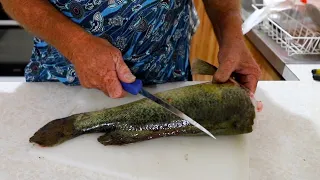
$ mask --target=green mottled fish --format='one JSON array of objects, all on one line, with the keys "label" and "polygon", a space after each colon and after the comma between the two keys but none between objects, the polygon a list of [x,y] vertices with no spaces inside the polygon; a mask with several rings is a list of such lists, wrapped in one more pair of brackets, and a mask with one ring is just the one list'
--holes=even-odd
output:
[{"label": "green mottled fish", "polygon": [[[54,146],[81,135],[89,133],[105,133],[97,139],[102,145],[121,145],[143,141],[168,136],[180,136],[201,135],[205,136],[207,135],[187,121],[180,118],[156,103],[146,98],[134,102],[114,107],[91,112],[86,112],[72,115],[64,118],[53,120],[42,127],[30,138],[30,142],[36,143],[46,147]],[[224,135],[236,135],[252,132],[252,128],[255,116],[255,108],[251,100],[248,92],[244,89],[231,83],[219,84],[215,84],[211,83],[198,84],[169,90],[154,94],[180,110],[196,121],[208,130],[215,136]],[[215,71],[215,67],[208,63],[198,60],[193,65],[192,72],[200,74],[213,75]]]}]

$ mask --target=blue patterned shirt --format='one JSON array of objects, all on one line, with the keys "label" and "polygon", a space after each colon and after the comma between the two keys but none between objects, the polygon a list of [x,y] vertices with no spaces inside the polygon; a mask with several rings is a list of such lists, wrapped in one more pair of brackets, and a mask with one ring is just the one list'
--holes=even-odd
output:
[{"label": "blue patterned shirt", "polygon": [[[125,62],[136,77],[142,80],[144,84],[153,84],[187,80],[189,73],[189,62],[190,40],[198,25],[199,21],[192,0],[50,0],[51,4],[67,17],[93,35],[106,39],[121,51]],[[30,61],[25,69],[26,82],[39,82],[50,81],[61,82],[67,85],[80,85],[80,83],[73,65],[56,49],[38,37],[35,37]]]}]

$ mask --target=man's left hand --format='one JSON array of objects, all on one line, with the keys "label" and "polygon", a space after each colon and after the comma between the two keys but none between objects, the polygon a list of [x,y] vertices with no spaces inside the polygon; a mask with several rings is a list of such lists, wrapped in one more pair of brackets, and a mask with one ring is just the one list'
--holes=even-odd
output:
[{"label": "man's left hand", "polygon": [[217,71],[214,76],[214,80],[221,83],[226,82],[230,78],[232,73],[236,73],[236,80],[241,84],[247,88],[253,93],[255,93],[258,81],[261,75],[261,71],[258,65],[255,60],[252,56],[244,41],[240,41],[227,43],[220,45],[220,48],[218,56],[219,66]]}]

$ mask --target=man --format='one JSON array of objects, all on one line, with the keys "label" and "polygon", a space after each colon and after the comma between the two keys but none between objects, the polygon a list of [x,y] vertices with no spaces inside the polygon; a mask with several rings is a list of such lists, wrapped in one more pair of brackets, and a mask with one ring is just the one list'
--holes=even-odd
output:
[{"label": "man", "polygon": [[[27,30],[35,35],[31,60],[25,70],[25,74],[27,82],[59,81],[68,85],[81,85],[87,88],[96,88],[113,98],[125,97],[125,92],[121,86],[120,81],[131,83],[137,78],[142,79],[144,84],[162,83],[187,80],[189,73],[189,57],[190,39],[196,28],[198,21],[192,0],[0,0],[4,9],[12,18],[16,20]],[[246,47],[242,34],[240,11],[240,0],[203,0],[208,15],[213,25],[220,46],[219,57],[219,69],[213,78],[218,82],[226,82],[233,71],[239,75],[239,81],[253,92],[255,91],[260,74],[259,67]]]}]

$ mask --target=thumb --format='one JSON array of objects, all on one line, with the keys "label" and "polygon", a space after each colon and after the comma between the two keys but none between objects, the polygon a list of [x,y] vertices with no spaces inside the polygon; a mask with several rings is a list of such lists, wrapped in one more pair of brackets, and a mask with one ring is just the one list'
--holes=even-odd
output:
[{"label": "thumb", "polygon": [[115,63],[116,69],[117,74],[119,79],[120,79],[120,81],[127,83],[131,83],[135,81],[136,77],[132,74],[130,70],[122,58],[118,57]]},{"label": "thumb", "polygon": [[224,62],[220,64],[216,72],[213,77],[214,81],[218,82],[219,83],[223,83],[227,81],[228,81],[228,80],[235,69],[236,65],[237,64],[233,61],[228,60],[226,61],[221,61]]}]

